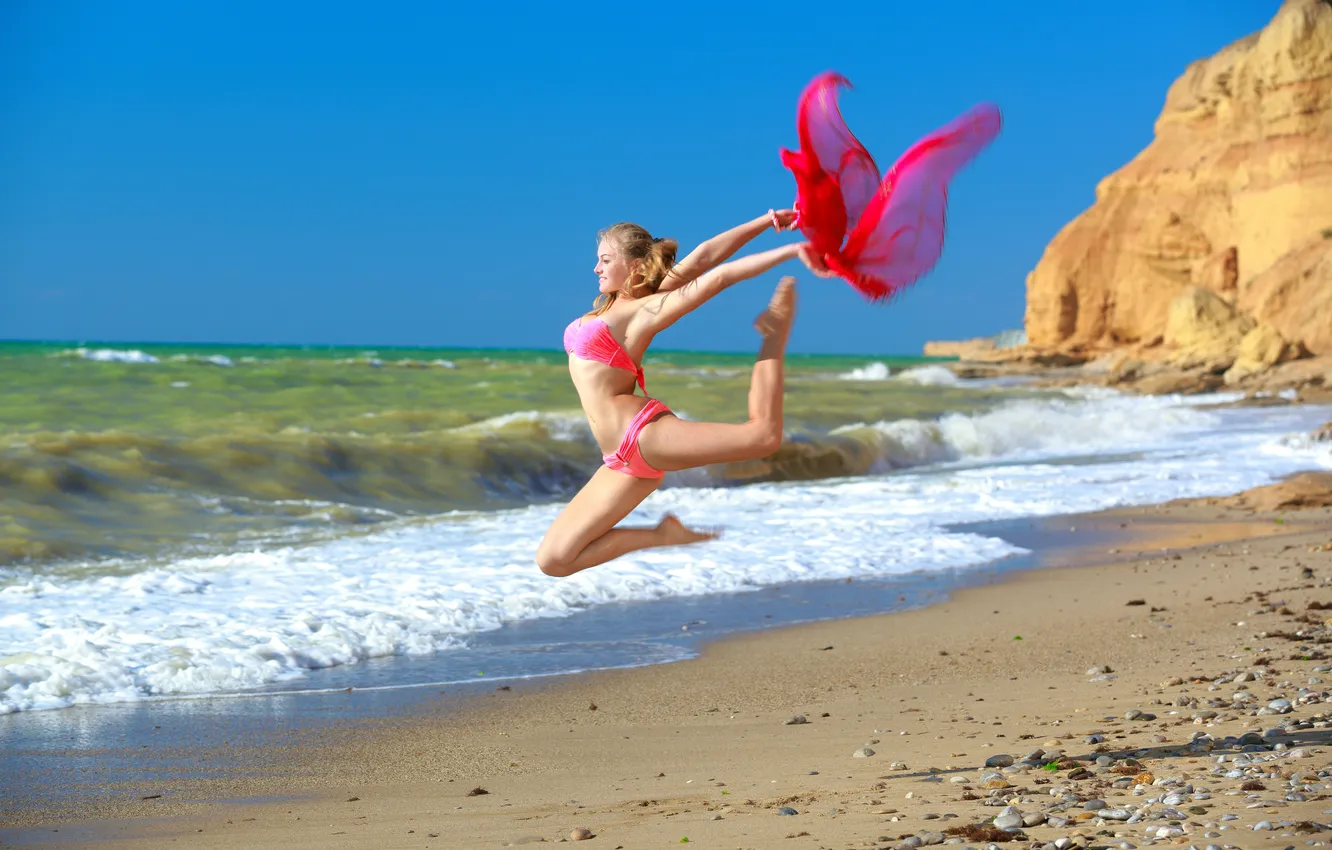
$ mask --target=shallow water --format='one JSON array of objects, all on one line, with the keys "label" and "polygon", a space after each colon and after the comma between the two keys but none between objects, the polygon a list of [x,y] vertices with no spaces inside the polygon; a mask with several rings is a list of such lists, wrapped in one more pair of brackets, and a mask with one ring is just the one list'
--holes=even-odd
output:
[{"label": "shallow water", "polygon": [[[789,432],[781,451],[766,460],[675,473],[626,521],[646,525],[670,510],[689,523],[722,528],[722,538],[688,548],[642,551],[565,580],[548,579],[534,568],[533,553],[546,527],[600,461],[585,423],[560,394],[571,395],[562,358],[528,352],[469,358],[465,352],[416,352],[393,363],[385,352],[278,356],[124,347],[112,350],[63,347],[25,350],[1,374],[6,382],[54,387],[66,396],[67,428],[40,393],[9,409],[0,457],[0,547],[0,674],[0,713],[169,698],[348,686],[410,687],[489,672],[528,675],[669,659],[678,646],[626,636],[590,641],[581,625],[615,605],[703,604],[723,593],[757,600],[772,587],[850,579],[854,582],[917,581],[938,589],[1023,549],[970,523],[1007,521],[1234,492],[1304,468],[1332,467],[1332,451],[1307,436],[1332,410],[1312,406],[1224,407],[1227,397],[1130,397],[1103,390],[1054,390],[958,380],[936,365],[857,358],[797,358],[790,371]],[[649,361],[648,385],[684,415],[728,418],[744,404],[749,356],[688,354]],[[539,622],[552,631],[534,650],[513,651],[503,637],[530,632]],[[737,618],[755,610],[741,601]]]},{"label": "shallow water", "polygon": [[[336,536],[400,518],[460,509],[493,509],[568,498],[601,462],[577,405],[562,351],[385,350],[151,346],[109,347],[3,343],[0,351],[0,566],[228,551],[237,546],[292,543]],[[823,446],[822,457],[811,466],[809,449],[783,475],[800,478],[853,473],[859,468],[854,440],[828,441],[828,430],[860,420],[934,416],[944,411],[977,409],[993,402],[996,393],[982,388],[926,387],[899,380],[872,380],[925,361],[808,356],[791,358],[788,412],[792,438]],[[752,355],[669,353],[649,357],[647,369],[654,395],[669,400],[681,415],[697,419],[742,420]],[[869,381],[838,378],[870,363]]]}]

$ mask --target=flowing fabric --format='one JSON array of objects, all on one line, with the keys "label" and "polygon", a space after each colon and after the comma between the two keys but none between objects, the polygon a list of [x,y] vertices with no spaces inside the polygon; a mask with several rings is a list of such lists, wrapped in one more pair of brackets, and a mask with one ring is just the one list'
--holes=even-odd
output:
[{"label": "flowing fabric", "polygon": [[841,74],[827,72],[815,78],[802,93],[797,110],[798,152],[782,148],[781,161],[796,177],[798,226],[830,268],[870,300],[888,299],[932,269],[942,253],[946,219],[948,185],[952,178],[998,135],[1002,122],[998,107],[984,102],[912,145],[882,177],[873,158],[845,124],[837,104],[838,88],[851,85]]}]

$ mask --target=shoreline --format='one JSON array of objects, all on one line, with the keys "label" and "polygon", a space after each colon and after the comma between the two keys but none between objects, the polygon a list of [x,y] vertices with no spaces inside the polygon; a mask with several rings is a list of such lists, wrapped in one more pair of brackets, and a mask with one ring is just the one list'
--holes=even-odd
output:
[{"label": "shoreline", "polygon": [[[665,777],[698,773],[698,783],[726,773],[732,787],[758,764],[773,789],[750,777],[746,794],[781,790],[812,795],[846,795],[845,781],[818,777],[887,770],[888,761],[920,761],[910,750],[849,762],[850,751],[807,753],[805,759],[838,769],[793,775],[788,754],[765,754],[752,738],[781,738],[781,714],[806,710],[808,732],[848,725],[845,717],[870,713],[863,680],[885,700],[915,700],[915,689],[940,690],[956,703],[959,673],[977,676],[973,689],[994,678],[991,663],[976,665],[977,653],[1005,656],[1020,679],[1052,675],[1063,691],[1086,659],[1112,653],[1075,631],[1065,636],[1067,658],[1054,670],[1047,650],[1026,670],[1012,650],[1041,647],[1052,637],[1084,582],[1122,584],[1126,575],[1155,574],[1177,597],[1180,571],[1196,573],[1216,547],[1269,547],[1277,537],[1304,542],[1332,533],[1332,512],[1325,508],[1288,514],[1281,524],[1271,514],[1201,502],[1127,509],[1046,520],[1119,526],[1124,535],[1105,555],[1119,556],[1113,563],[1043,566],[1006,575],[999,582],[963,590],[926,609],[747,632],[708,643],[696,659],[661,665],[581,674],[460,697],[443,713],[361,721],[324,732],[331,741],[293,740],[281,775],[255,776],[241,764],[229,780],[182,787],[176,802],[167,795],[113,806],[115,818],[83,823],[61,821],[61,839],[44,827],[0,831],[6,842],[106,840],[133,835],[132,846],[151,846],[189,832],[196,847],[301,840],[278,822],[293,817],[350,818],[357,830],[316,828],[307,836],[319,846],[475,846],[517,837],[523,820],[590,820],[623,835],[655,835],[656,821],[628,798],[646,793],[692,801],[690,811],[722,812],[690,779],[678,788]],[[1043,615],[1021,625],[1022,642],[1000,640],[980,609],[1012,607],[1024,594],[1041,593]],[[392,823],[445,812],[454,844],[392,828]],[[1232,628],[1207,627],[1205,612],[1185,609],[1192,628],[1211,642]],[[1123,608],[1080,614],[1083,629],[1108,627]],[[295,795],[280,805],[207,801],[262,798],[282,788]],[[562,812],[570,782],[593,803]],[[616,749],[624,735],[647,742],[647,752],[636,756]],[[755,675],[751,662],[778,663],[779,673]],[[1287,549],[1259,573],[1279,575]],[[928,651],[935,644],[973,644],[969,650]],[[857,818],[848,810],[829,819],[847,828]],[[902,628],[916,636],[912,641],[889,648]],[[468,798],[461,787],[491,787],[488,794]],[[389,830],[371,841],[364,830],[370,823]],[[804,644],[825,641],[833,650],[813,654]],[[594,776],[612,784],[581,775],[576,765],[595,765]],[[353,796],[375,804],[358,808],[343,802]],[[647,758],[663,768],[641,776]],[[1130,608],[1129,613],[1157,617],[1151,608]],[[680,745],[682,728],[699,739]],[[741,818],[741,809],[731,808],[722,820]],[[739,740],[732,740],[726,726],[740,726]],[[876,735],[871,724],[851,738]],[[727,830],[698,823],[694,832]],[[870,840],[898,829],[878,828]],[[814,703],[836,720],[821,719]],[[546,842],[562,836],[545,828]],[[1157,563],[1163,545],[1172,553]],[[907,812],[900,798],[889,806]]]}]

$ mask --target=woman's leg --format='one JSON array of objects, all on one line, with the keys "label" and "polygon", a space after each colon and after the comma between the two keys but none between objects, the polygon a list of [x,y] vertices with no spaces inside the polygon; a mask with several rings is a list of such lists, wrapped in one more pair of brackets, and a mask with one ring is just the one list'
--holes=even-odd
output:
[{"label": "woman's leg", "polygon": [[749,397],[749,421],[742,424],[705,423],[685,421],[673,416],[663,416],[645,427],[639,438],[639,448],[644,460],[656,469],[671,471],[724,462],[761,458],[772,454],[780,447],[782,435],[784,381],[783,376],[783,358],[796,307],[795,280],[788,277],[781,280],[767,308],[754,325],[764,337],[752,375]]},{"label": "woman's leg", "polygon": [[634,478],[602,466],[574,497],[552,524],[538,548],[536,559],[541,570],[548,575],[564,577],[640,549],[697,542],[716,536],[690,530],[669,514],[655,527],[618,528],[614,527],[660,485],[661,479]]}]

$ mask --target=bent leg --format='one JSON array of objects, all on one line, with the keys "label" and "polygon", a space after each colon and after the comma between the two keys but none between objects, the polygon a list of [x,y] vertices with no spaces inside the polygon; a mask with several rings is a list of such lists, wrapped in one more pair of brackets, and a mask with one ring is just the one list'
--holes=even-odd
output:
[{"label": "bent leg", "polygon": [[753,371],[748,402],[749,421],[742,424],[705,423],[685,421],[673,416],[664,416],[646,426],[639,438],[639,448],[644,460],[658,470],[673,471],[718,463],[755,459],[771,455],[780,447],[782,434],[784,381],[783,366],[785,349],[795,314],[796,296],[793,277],[781,280],[767,308],[754,324],[764,338]]},{"label": "bent leg", "polygon": [[697,542],[715,537],[689,530],[669,513],[657,527],[614,528],[622,520],[661,484],[661,479],[634,478],[602,466],[574,497],[551,525],[538,548],[536,559],[541,570],[549,576],[565,577],[640,549]]}]

